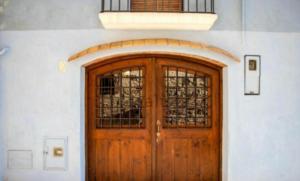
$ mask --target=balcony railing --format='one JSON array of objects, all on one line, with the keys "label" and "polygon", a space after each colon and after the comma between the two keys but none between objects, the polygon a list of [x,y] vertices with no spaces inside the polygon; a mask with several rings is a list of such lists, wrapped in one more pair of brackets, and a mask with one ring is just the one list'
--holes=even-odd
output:
[{"label": "balcony railing", "polygon": [[106,29],[131,29],[138,30],[136,29],[155,30],[209,30],[217,20],[218,16],[214,11],[214,0],[101,0],[101,11],[98,15],[102,25]]},{"label": "balcony railing", "polygon": [[213,14],[215,13],[214,8],[214,0],[101,0],[101,12],[99,13],[106,12],[164,12],[185,13],[209,13]]}]

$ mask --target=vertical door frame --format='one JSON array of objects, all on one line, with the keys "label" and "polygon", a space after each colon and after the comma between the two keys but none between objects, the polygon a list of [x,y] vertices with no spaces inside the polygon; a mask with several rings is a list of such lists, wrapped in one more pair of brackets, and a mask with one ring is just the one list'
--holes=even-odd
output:
[{"label": "vertical door frame", "polygon": [[[219,62],[219,61],[204,57],[196,56],[185,54],[176,53],[154,52],[140,52],[138,53],[117,55],[106,58],[100,58],[95,60],[93,64],[88,64],[85,68],[85,73],[84,82],[85,80],[84,89],[84,134],[84,149],[85,155],[84,153],[85,167],[85,180],[88,181],[88,174],[89,176],[88,165],[88,122],[89,117],[88,115],[89,111],[88,102],[88,92],[89,94],[88,88],[89,84],[88,83],[88,74],[91,69],[123,60],[145,57],[150,58],[165,58],[178,59],[184,61],[195,63],[213,68],[218,70],[220,79],[219,86],[219,100],[218,100],[220,104],[219,109],[219,114],[220,130],[219,134],[220,142],[220,148],[219,152],[220,156],[219,165],[219,181],[223,180],[222,176],[223,176],[222,170],[223,160],[223,117],[223,68],[227,66]],[[153,161],[152,165],[152,174],[155,174],[155,161]],[[155,131],[155,121],[152,121],[152,131]],[[155,180],[155,175],[152,175],[152,180]],[[152,153],[153,157],[157,156]],[[154,151],[156,155],[156,147]],[[156,117],[151,118],[156,120]],[[153,110],[153,114],[155,114]],[[156,93],[153,94],[156,95]]]}]

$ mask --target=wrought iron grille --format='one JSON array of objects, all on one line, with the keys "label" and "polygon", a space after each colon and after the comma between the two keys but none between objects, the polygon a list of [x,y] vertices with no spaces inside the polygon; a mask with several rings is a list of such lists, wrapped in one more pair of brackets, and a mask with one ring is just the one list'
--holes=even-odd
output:
[{"label": "wrought iron grille", "polygon": [[101,12],[164,12],[197,13],[215,13],[214,8],[214,0],[101,0]]},{"label": "wrought iron grille", "polygon": [[184,128],[211,127],[211,80],[210,76],[198,72],[176,67],[165,66],[164,69],[165,74],[164,79],[165,83],[164,84],[165,88],[163,100],[164,104],[164,128]]},{"label": "wrought iron grille", "polygon": [[98,75],[96,79],[96,124],[97,128],[143,128],[145,124],[144,122],[143,97],[144,94],[143,89],[144,77],[143,75],[144,71],[144,67],[133,67],[131,68],[118,70],[107,73],[103,75]]}]

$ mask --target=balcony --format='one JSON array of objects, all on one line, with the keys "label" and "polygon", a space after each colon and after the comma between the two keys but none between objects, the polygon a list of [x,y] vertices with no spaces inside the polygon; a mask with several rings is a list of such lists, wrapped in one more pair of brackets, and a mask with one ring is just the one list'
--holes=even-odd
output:
[{"label": "balcony", "polygon": [[151,30],[155,29],[170,30],[209,30],[213,25],[217,19],[217,15],[214,11],[214,0],[101,0],[101,11],[99,14],[99,18],[102,24],[105,29],[144,29]]}]

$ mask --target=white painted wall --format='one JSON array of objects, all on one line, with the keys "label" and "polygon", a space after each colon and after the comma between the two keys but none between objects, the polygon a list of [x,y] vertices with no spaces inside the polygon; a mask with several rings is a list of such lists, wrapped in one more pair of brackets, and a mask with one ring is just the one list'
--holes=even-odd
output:
[{"label": "white painted wall", "polygon": [[[225,98],[224,113],[224,177],[224,181],[264,181],[268,180],[277,181],[295,181],[300,180],[300,157],[298,156],[300,148],[300,98],[299,94],[300,84],[300,72],[298,68],[300,64],[300,33],[246,33],[244,41],[240,32],[219,31],[203,32],[147,31],[67,30],[58,30],[54,31],[0,31],[0,47],[5,45],[11,47],[10,53],[0,58],[0,137],[4,142],[4,148],[0,152],[0,157],[4,158],[0,165],[6,167],[6,149],[32,149],[34,156],[34,168],[30,170],[17,170],[1,169],[4,173],[4,177],[10,181],[55,180],[59,181],[68,180],[80,181],[84,179],[83,151],[83,127],[82,104],[83,87],[81,66],[97,56],[103,56],[128,51],[134,51],[134,49],[111,50],[71,63],[67,63],[66,72],[62,73],[58,69],[58,63],[77,51],[95,44],[125,39],[158,37],[182,39],[209,43],[226,49],[240,56],[247,54],[260,54],[262,58],[261,96],[243,96],[243,90],[244,86],[243,63],[234,63],[223,57],[206,52],[186,48],[162,47],[141,47],[135,49],[139,51],[148,49],[157,50],[176,51],[206,56],[220,60],[229,65],[225,72],[224,89]],[[43,171],[42,158],[43,136],[69,136],[69,169],[65,171]]]},{"label": "white painted wall", "polygon": [[283,0],[285,1],[279,0],[243,0],[245,4],[245,14],[246,26],[245,28],[249,31],[262,31],[267,32],[265,31],[276,32],[300,32],[300,20],[299,22],[300,14],[300,0]]},{"label": "white painted wall", "polygon": [[[4,171],[5,167],[4,162],[5,164],[4,157],[4,152],[5,148],[4,147],[3,132],[3,128],[2,124],[3,122],[4,121],[0,120],[0,181],[2,181],[2,180],[4,176]],[[0,82],[2,82],[1,79],[0,77]],[[3,108],[0,108],[1,111],[2,109]],[[1,101],[1,96],[0,99]],[[1,103],[0,106],[1,107]]]},{"label": "white painted wall", "polygon": [[[4,11],[0,11],[0,30],[32,30],[67,29],[88,29],[101,27],[101,24],[99,23],[97,14],[99,13],[101,5],[100,4],[101,0],[37,0],[0,0],[0,10],[2,6]],[[244,28],[250,31],[293,32],[300,32],[300,15],[299,11],[300,5],[300,0],[227,0],[215,0],[215,11],[220,17],[212,29],[215,30],[221,30],[234,31],[241,30],[242,26],[242,14],[244,14],[244,19],[246,24]],[[245,2],[244,11],[242,7],[242,2]]]}]

